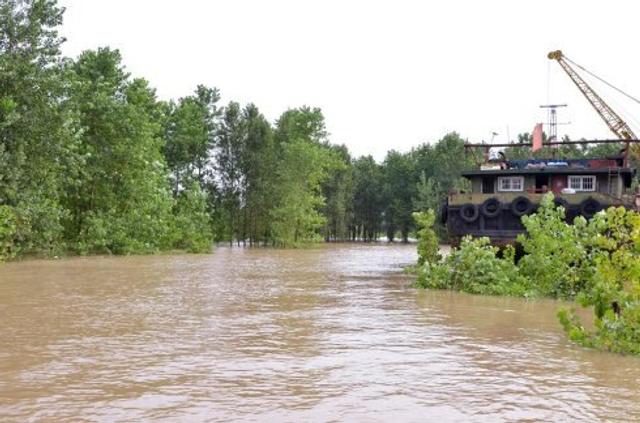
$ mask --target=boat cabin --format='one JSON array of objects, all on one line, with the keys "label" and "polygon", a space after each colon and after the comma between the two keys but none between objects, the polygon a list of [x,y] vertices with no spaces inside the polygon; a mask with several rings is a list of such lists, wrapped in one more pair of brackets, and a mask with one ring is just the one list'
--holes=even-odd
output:
[{"label": "boat cabin", "polygon": [[589,219],[600,210],[613,206],[635,207],[635,196],[630,190],[636,170],[626,166],[626,158],[622,156],[613,158],[575,159],[551,159],[505,160],[481,165],[479,169],[463,172],[462,176],[471,182],[471,193],[450,193],[446,209],[446,223],[454,246],[464,236],[489,237],[494,245],[513,243],[517,235],[525,231],[520,217],[535,212],[545,194],[553,191],[556,204],[565,207],[567,219],[571,221],[579,214]]}]

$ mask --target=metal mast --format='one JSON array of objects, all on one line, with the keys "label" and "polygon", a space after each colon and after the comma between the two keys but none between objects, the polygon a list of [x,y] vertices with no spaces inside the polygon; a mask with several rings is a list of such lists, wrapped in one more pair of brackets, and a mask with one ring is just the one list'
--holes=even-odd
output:
[{"label": "metal mast", "polygon": [[567,104],[550,104],[548,105],[541,105],[540,108],[545,108],[549,110],[548,117],[549,135],[548,140],[549,142],[553,141],[557,141],[557,124],[558,126],[557,117],[557,107],[567,107]]}]

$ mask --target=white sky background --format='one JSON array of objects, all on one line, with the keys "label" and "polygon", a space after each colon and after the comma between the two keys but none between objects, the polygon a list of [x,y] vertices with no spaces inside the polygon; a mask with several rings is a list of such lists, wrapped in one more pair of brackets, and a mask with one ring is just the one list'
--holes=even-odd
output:
[{"label": "white sky background", "polygon": [[[182,0],[60,0],[67,9],[62,34],[68,39],[63,52],[73,58],[83,50],[105,46],[120,49],[129,73],[148,79],[162,100],[190,95],[199,83],[220,88],[223,101],[254,102],[272,122],[286,109],[303,105],[322,107],[332,143],[345,143],[354,155],[371,154],[380,161],[389,149],[407,151],[423,142],[433,142],[454,129],[470,141],[490,140],[495,130],[494,143],[507,141],[507,126],[512,140],[520,132],[530,132],[536,122],[546,122],[546,112],[538,106],[547,103],[569,103],[569,108],[559,109],[559,122],[572,121],[558,128],[559,135],[567,133],[573,138],[610,138],[614,137],[557,63],[548,61],[546,53],[559,48],[571,59],[633,95],[640,98],[638,39],[639,3],[632,1],[372,1],[230,0],[226,1]],[[593,88],[640,133],[640,106],[594,81]]]}]

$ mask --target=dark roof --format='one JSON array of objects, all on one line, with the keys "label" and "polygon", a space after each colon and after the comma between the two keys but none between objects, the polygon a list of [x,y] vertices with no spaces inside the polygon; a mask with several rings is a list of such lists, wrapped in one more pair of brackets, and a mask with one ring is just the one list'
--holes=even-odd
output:
[{"label": "dark roof", "polygon": [[462,176],[467,178],[475,176],[495,175],[500,176],[547,174],[574,174],[578,175],[583,174],[589,175],[606,174],[614,174],[631,175],[635,174],[635,169],[629,168],[583,168],[557,167],[549,166],[544,168],[524,169],[519,169],[515,168],[511,169],[477,170],[462,172]]}]

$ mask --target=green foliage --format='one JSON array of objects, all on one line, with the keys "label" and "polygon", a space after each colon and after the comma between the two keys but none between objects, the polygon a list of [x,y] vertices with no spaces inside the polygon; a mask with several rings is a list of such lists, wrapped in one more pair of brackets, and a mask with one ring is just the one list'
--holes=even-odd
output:
[{"label": "green foliage", "polygon": [[189,188],[180,193],[174,208],[176,232],[174,236],[174,247],[193,253],[205,253],[211,251],[213,236],[211,223],[209,214],[207,212],[207,201],[206,194],[202,190],[197,182],[193,182]]},{"label": "green foliage", "polygon": [[418,253],[418,263],[420,266],[427,262],[434,263],[440,260],[439,245],[437,236],[433,229],[435,218],[435,214],[433,210],[430,209],[425,212],[416,212],[412,214],[418,228],[417,235],[418,243],[417,247]]},{"label": "green foliage", "polygon": [[[559,321],[571,339],[583,345],[616,352],[640,354],[640,213],[622,208],[614,208],[598,213],[589,221],[579,216],[572,225],[566,222],[563,207],[554,207],[553,194],[545,196],[536,214],[522,217],[527,233],[517,238],[525,253],[516,266],[514,259],[515,252],[512,246],[502,250],[500,258],[497,248],[488,245],[488,239],[464,238],[459,248],[453,250],[449,256],[442,258],[425,253],[422,241],[431,239],[429,234],[419,236],[419,273],[417,285],[425,288],[452,289],[477,294],[532,296],[574,299],[584,307],[593,307],[595,330],[590,331],[582,325],[574,310],[561,310],[558,314]],[[430,215],[422,215],[424,225],[432,222]]]},{"label": "green foliage", "polygon": [[241,214],[240,210],[242,201],[242,174],[241,161],[244,154],[246,141],[245,127],[243,123],[241,109],[238,103],[232,102],[224,109],[218,132],[215,153],[216,169],[218,176],[222,207],[228,220],[226,227],[227,232],[226,237],[231,243],[233,239],[241,239],[241,224],[240,220]]},{"label": "green foliage", "polygon": [[558,316],[563,326],[571,338],[583,345],[616,352],[640,354],[640,217],[638,213],[621,208],[610,208],[605,212],[597,214],[584,229],[584,237],[589,248],[590,264],[590,277],[586,279],[586,287],[578,296],[577,300],[583,306],[592,306],[594,310],[594,320],[595,330],[592,332],[584,328],[573,311],[561,310]]},{"label": "green foliage", "polygon": [[326,142],[327,134],[323,114],[319,108],[311,108],[307,106],[287,110],[282,114],[276,123],[275,137],[278,144],[285,143],[295,140],[302,139],[317,143]]},{"label": "green foliage", "polygon": [[271,213],[273,238],[277,245],[286,246],[296,245],[302,242],[315,242],[321,240],[317,232],[325,223],[325,217],[318,211],[324,204],[324,198],[321,194],[321,183],[327,176],[326,165],[330,160],[326,151],[317,145],[305,140],[288,141],[282,148],[282,159],[277,170],[276,195],[276,204]]},{"label": "green foliage", "polygon": [[242,227],[243,239],[249,238],[250,245],[262,242],[266,243],[270,235],[270,211],[274,205],[275,185],[277,158],[272,127],[255,105],[249,104],[243,111],[244,131],[246,138],[246,145],[240,158],[240,166],[244,175],[242,187],[245,206],[242,211]]},{"label": "green foliage", "polygon": [[518,269],[514,262],[514,254],[512,249],[507,251],[502,259],[497,257],[498,251],[497,247],[490,246],[487,238],[472,239],[466,236],[462,241],[460,247],[454,250],[440,262],[429,262],[421,269],[418,280],[418,286],[427,288],[450,289],[476,294],[523,296],[529,295],[530,288],[528,279],[519,274]]},{"label": "green foliage", "polygon": [[328,176],[322,184],[322,194],[326,200],[321,212],[326,218],[326,223],[323,232],[326,241],[342,241],[350,239],[349,227],[353,224],[353,204],[352,200],[354,195],[354,172],[351,163],[351,158],[346,146],[332,146],[328,145],[324,147],[334,157],[331,161],[332,166],[327,169]]},{"label": "green foliage", "polygon": [[12,207],[6,206],[0,206],[0,262],[15,256],[17,247],[16,243],[17,229],[17,217]]},{"label": "green foliage", "polygon": [[[578,145],[573,144],[557,145],[552,147],[546,146],[533,153],[530,146],[516,146],[520,144],[532,143],[532,136],[528,133],[523,133],[518,135],[518,142],[512,147],[505,148],[503,152],[506,157],[511,160],[528,159],[534,158],[539,159],[547,159],[567,157],[576,158],[598,158],[616,156],[620,154],[620,146],[616,144]],[[543,142],[547,142],[547,135],[543,132]],[[570,141],[569,137],[565,135],[561,141]]]},{"label": "green foliage", "polygon": [[523,247],[525,254],[519,262],[520,272],[535,282],[535,289],[539,295],[560,298],[572,298],[584,288],[584,275],[583,265],[587,258],[587,251],[580,235],[587,222],[581,216],[576,220],[575,225],[565,223],[565,210],[561,207],[556,208],[553,202],[554,198],[553,193],[545,195],[537,212],[529,216],[523,216],[522,220],[527,232],[518,237],[518,241]]},{"label": "green foliage", "polygon": [[11,206],[22,221],[18,241],[22,252],[41,250],[49,252],[59,249],[63,244],[61,220],[66,214],[60,203],[68,159],[72,154],[75,124],[68,116],[63,102],[59,101],[65,90],[64,72],[59,62],[59,48],[63,40],[57,35],[57,29],[62,21],[62,9],[57,6],[55,1],[45,0],[20,1],[8,0],[0,3],[0,119],[0,204]]},{"label": "green foliage", "polygon": [[413,200],[414,210],[422,210],[433,209],[436,214],[436,224],[435,229],[441,239],[445,239],[447,235],[446,230],[441,222],[441,217],[440,213],[450,191],[468,191],[470,187],[470,181],[460,177],[462,171],[469,169],[473,166],[473,158],[465,152],[464,141],[457,133],[453,132],[446,135],[433,145],[425,144],[415,149],[410,153],[415,163],[415,175],[414,180],[416,189]]},{"label": "green foliage", "polygon": [[[399,234],[405,242],[414,228],[413,211],[439,208],[449,189],[459,186],[459,175],[465,164],[462,139],[452,132],[434,144],[426,144],[406,154],[391,150],[382,164],[369,157],[352,158],[347,148],[330,144],[322,110],[305,106],[285,111],[274,124],[268,122],[255,105],[232,102],[221,108],[219,90],[199,85],[193,93],[176,101],[160,102],[146,80],[129,76],[118,51],[107,48],[84,52],[76,59],[62,57],[60,47],[64,41],[57,33],[64,13],[55,0],[8,0],[0,3],[0,190],[0,206],[10,208],[17,224],[11,239],[11,252],[51,255],[65,252],[123,254],[148,253],[177,247],[199,252],[209,248],[204,235],[215,240],[260,245],[294,245],[307,242],[349,240],[376,241],[384,231],[391,241]],[[207,220],[202,214],[204,200]]]},{"label": "green foliage", "polygon": [[72,66],[73,87],[70,101],[76,106],[83,130],[79,152],[85,164],[80,179],[66,198],[66,205],[73,214],[67,225],[68,237],[76,241],[80,252],[104,252],[118,254],[149,253],[170,247],[173,201],[168,187],[164,159],[161,153],[161,110],[153,92],[144,80],[129,78],[122,68],[120,54],[114,50],[100,49],[83,53]]},{"label": "green foliage", "polygon": [[383,178],[382,166],[376,163],[372,156],[363,156],[353,161],[353,181],[354,187],[353,200],[353,216],[352,239],[366,241],[368,242],[377,240],[379,233],[382,229],[383,196],[382,192]]},{"label": "green foliage", "polygon": [[210,151],[214,144],[218,118],[221,112],[217,106],[220,96],[218,89],[198,86],[194,95],[182,98],[176,103],[172,102],[168,103],[164,112],[164,136],[165,142],[161,149],[172,174],[174,190],[174,196],[179,195],[181,183],[188,185],[191,178],[197,178],[202,185],[206,184],[209,175],[208,168],[210,164]]},{"label": "green foliage", "polygon": [[409,233],[413,226],[412,211],[413,213],[413,199],[416,193],[415,175],[415,164],[409,155],[404,155],[393,150],[387,152],[387,156],[383,164],[383,191],[385,207],[384,213],[386,226],[387,238],[393,242],[396,231],[400,232],[403,241],[407,242]]}]

